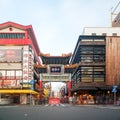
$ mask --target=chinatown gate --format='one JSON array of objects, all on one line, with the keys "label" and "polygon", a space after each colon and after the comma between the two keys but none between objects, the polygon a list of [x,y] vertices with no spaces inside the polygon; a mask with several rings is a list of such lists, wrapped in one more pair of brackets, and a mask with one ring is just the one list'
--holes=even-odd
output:
[{"label": "chinatown gate", "polygon": [[[67,88],[66,92],[67,91],[65,95],[68,97],[72,96],[71,95],[71,90],[72,86],[71,75],[73,72],[73,71],[77,66],[76,64],[72,65],[69,64],[69,60],[70,60],[72,54],[71,53],[67,54],[63,54],[60,56],[50,56],[50,54],[42,54],[41,52],[40,56],[42,61],[42,64],[41,65],[37,65],[37,63],[35,66],[38,71],[40,74],[40,89],[42,94],[40,95],[44,96],[45,93],[44,93],[45,88],[44,87],[45,83],[50,82],[64,82],[66,85],[66,90]],[[51,89],[50,87],[49,89]],[[50,95],[49,97],[51,97]]]}]

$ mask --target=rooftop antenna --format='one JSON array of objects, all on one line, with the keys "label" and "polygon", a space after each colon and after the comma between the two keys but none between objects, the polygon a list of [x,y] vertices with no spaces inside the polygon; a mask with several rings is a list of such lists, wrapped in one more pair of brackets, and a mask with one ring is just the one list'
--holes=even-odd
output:
[{"label": "rooftop antenna", "polygon": [[120,3],[120,0],[114,9],[113,8],[112,6],[111,11],[111,28],[112,26],[113,17],[118,15],[118,13],[116,13],[116,11]]}]

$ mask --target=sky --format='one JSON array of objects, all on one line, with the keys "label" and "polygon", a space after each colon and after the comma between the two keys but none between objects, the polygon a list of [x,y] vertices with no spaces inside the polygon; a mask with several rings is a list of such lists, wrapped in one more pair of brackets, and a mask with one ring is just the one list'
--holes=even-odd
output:
[{"label": "sky", "polygon": [[[110,27],[111,23],[111,10],[113,10],[116,6],[120,0],[0,0],[0,23],[3,23],[9,21],[24,25],[32,25],[33,29],[39,45],[41,53],[49,53],[52,55],[60,55],[63,53],[73,53],[78,39],[79,35],[81,35],[84,28],[85,27]],[[54,90],[58,90],[60,87],[64,85],[64,83],[52,83]],[[120,11],[120,4],[119,6],[116,10],[116,12]]]},{"label": "sky", "polygon": [[[60,55],[63,53],[68,53],[73,52],[78,39],[79,35],[81,35],[84,28],[85,27],[110,27],[111,9],[113,10],[120,0],[0,0],[0,23],[3,23],[9,21],[15,22],[19,24],[26,25],[32,25],[33,29],[39,45],[40,49],[42,53],[49,53],[52,55]],[[120,7],[118,7],[117,11],[120,11]]]}]

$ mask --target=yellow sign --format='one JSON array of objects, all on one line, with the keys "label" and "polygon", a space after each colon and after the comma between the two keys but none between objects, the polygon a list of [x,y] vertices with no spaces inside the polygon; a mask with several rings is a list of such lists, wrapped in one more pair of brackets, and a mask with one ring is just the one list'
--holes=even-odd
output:
[{"label": "yellow sign", "polygon": [[15,94],[17,93],[22,94],[38,94],[40,93],[33,90],[17,90],[13,89],[15,90],[0,90],[0,93]]},{"label": "yellow sign", "polygon": [[26,88],[31,88],[31,84],[23,84],[23,87]]}]

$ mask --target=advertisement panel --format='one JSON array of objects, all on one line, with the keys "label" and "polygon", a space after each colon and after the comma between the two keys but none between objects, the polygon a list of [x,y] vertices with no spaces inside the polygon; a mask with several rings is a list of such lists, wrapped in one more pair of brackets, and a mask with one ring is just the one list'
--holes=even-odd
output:
[{"label": "advertisement panel", "polygon": [[21,55],[22,53],[21,49],[0,49],[0,62],[17,62],[22,61],[22,56]]},{"label": "advertisement panel", "polygon": [[19,88],[20,86],[20,80],[0,80],[0,88],[13,88],[11,87]]}]

